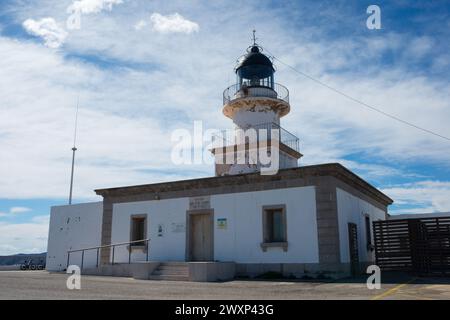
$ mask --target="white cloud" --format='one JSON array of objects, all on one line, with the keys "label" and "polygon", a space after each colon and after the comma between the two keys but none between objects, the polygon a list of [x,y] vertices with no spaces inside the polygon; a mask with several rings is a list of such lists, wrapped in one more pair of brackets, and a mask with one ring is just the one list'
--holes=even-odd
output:
[{"label": "white cloud", "polygon": [[49,220],[48,216],[38,216],[30,222],[24,223],[10,223],[0,222],[0,255],[7,255],[21,253],[37,253],[46,252],[47,244]]},{"label": "white cloud", "polygon": [[153,30],[162,33],[184,33],[189,34],[193,32],[199,32],[199,25],[196,23],[185,18],[177,13],[165,16],[158,13],[153,13],[150,17],[150,22],[151,20]]},{"label": "white cloud", "polygon": [[11,207],[8,212],[0,212],[0,217],[10,217],[10,218],[17,214],[28,212],[32,211],[32,209],[26,207],[22,207],[14,206],[16,207]]},{"label": "white cloud", "polygon": [[37,21],[33,19],[28,19],[23,22],[23,27],[29,34],[43,38],[47,47],[54,48],[59,48],[65,41],[67,36],[67,32],[62,28],[58,24],[53,18],[49,17],[48,18],[44,18]]},{"label": "white cloud", "polygon": [[12,207],[10,210],[11,213],[15,214],[27,212],[31,211],[31,209],[26,207]]},{"label": "white cloud", "polygon": [[47,224],[47,226],[50,222],[50,215],[40,215],[38,216],[34,216],[31,220],[31,222],[39,224]]},{"label": "white cloud", "polygon": [[405,213],[430,212],[442,212],[449,211],[450,207],[450,181],[439,181],[425,180],[391,187],[383,188],[382,191],[389,195],[394,199],[396,203],[401,205],[416,206],[422,209],[415,209],[412,211],[406,208],[395,211],[396,214],[400,212]]},{"label": "white cloud", "polygon": [[[173,99],[187,94],[168,90],[166,84],[170,82],[170,74],[141,72],[130,70],[100,70],[91,65],[64,59],[60,53],[47,50],[33,43],[23,43],[0,37],[0,67],[5,73],[0,74],[0,112],[5,116],[0,117],[0,143],[3,149],[0,155],[0,175],[2,179],[0,190],[1,197],[18,199],[39,197],[56,198],[67,198],[70,175],[71,148],[77,95],[80,94],[80,101],[74,193],[75,202],[81,198],[97,199],[93,189],[101,187],[179,179],[195,176],[204,176],[213,169],[207,166],[189,167],[178,167],[167,161],[170,157],[170,133],[173,126],[178,126],[177,117],[184,112],[182,106],[174,106]],[[161,114],[172,115],[171,122],[162,124],[158,118]],[[148,85],[154,81],[154,91],[148,92]],[[162,104],[153,102],[163,98],[167,101]],[[8,52],[16,53],[9,56]]]},{"label": "white cloud", "polygon": [[[302,29],[286,28],[288,22],[284,16],[267,10],[259,10],[249,3],[234,9],[229,4],[219,3],[213,8],[206,6],[183,8],[184,17],[193,17],[207,32],[194,37],[180,37],[175,43],[172,38],[144,32],[130,32],[130,22],[139,21],[145,8],[129,5],[109,15],[100,15],[82,22],[87,26],[71,35],[70,43],[64,48],[70,54],[100,57],[102,61],[112,61],[112,68],[96,68],[92,64],[63,59],[62,52],[45,51],[31,44],[0,38],[0,88],[0,110],[8,116],[0,118],[0,144],[6,149],[0,155],[0,175],[2,179],[0,194],[21,198],[32,197],[67,197],[70,168],[70,145],[73,132],[73,109],[77,94],[81,91],[80,126],[75,178],[75,196],[93,195],[92,188],[134,184],[213,174],[213,167],[174,167],[166,162],[170,157],[170,128],[176,126],[191,126],[193,118],[204,120],[207,127],[228,128],[233,124],[221,114],[221,92],[234,81],[233,69],[235,60],[250,43],[251,30],[256,27],[261,44],[284,61],[353,96],[407,120],[448,135],[450,128],[443,119],[450,118],[448,103],[448,80],[429,77],[411,71],[407,59],[387,67],[377,60],[385,53],[395,56],[408,48],[413,41],[402,34],[392,33],[371,38],[356,36],[332,39],[321,36],[321,26]],[[450,153],[442,152],[449,147],[446,143],[365,109],[306,79],[277,62],[276,81],[287,86],[290,91],[291,113],[282,119],[281,125],[301,138],[302,164],[314,164],[332,161],[343,162],[343,158],[353,154],[362,157],[345,164],[361,173],[362,177],[387,181],[404,175],[404,167],[411,163],[450,167]],[[37,11],[40,16],[52,15],[61,21],[68,15],[59,16],[52,10],[55,1],[44,1],[49,12]],[[26,18],[35,10],[43,10],[41,3],[27,7]],[[182,10],[168,2],[164,10]],[[383,161],[386,165],[374,165],[373,157]],[[299,12],[298,21],[302,21],[304,12]],[[149,18],[146,23],[150,27],[154,24]],[[238,15],[247,18],[232,20]],[[163,3],[156,0],[155,6]]]},{"label": "white cloud", "polygon": [[147,22],[143,20],[141,20],[137,22],[134,27],[136,30],[140,30],[144,28],[146,25],[147,27]]},{"label": "white cloud", "polygon": [[[54,18],[49,17],[38,20],[30,19],[25,20],[22,25],[26,31],[30,34],[43,38],[46,46],[55,49],[60,47],[65,41],[69,33],[57,23]],[[93,14],[98,13],[104,10],[112,10],[113,5],[122,4],[123,0],[76,0],[66,10],[67,13],[71,15],[76,14]],[[70,26],[76,29],[80,29],[71,25],[75,22],[70,20],[72,16],[65,17],[68,27],[70,22]]]},{"label": "white cloud", "polygon": [[425,56],[429,56],[432,51],[434,43],[431,37],[423,36],[412,39],[408,52],[409,56],[415,58],[419,59],[424,57]]},{"label": "white cloud", "polygon": [[68,11],[73,12],[79,12],[83,14],[87,14],[98,13],[104,10],[112,10],[113,5],[123,4],[123,0],[77,0],[79,1],[74,1],[68,9]]}]

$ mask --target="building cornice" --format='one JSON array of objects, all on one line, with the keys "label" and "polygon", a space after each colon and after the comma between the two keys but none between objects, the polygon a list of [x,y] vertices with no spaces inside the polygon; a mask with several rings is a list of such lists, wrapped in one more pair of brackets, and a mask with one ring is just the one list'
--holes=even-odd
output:
[{"label": "building cornice", "polygon": [[95,190],[96,194],[109,198],[128,198],[131,196],[137,196],[145,194],[150,196],[145,198],[155,200],[186,196],[243,192],[249,191],[278,189],[288,187],[295,187],[297,183],[292,180],[300,180],[303,182],[298,186],[312,186],[322,183],[320,177],[333,177],[358,190],[379,203],[385,206],[392,204],[393,200],[373,186],[348,169],[338,163],[331,163],[327,164],[312,165],[280,170],[276,175],[262,175],[259,173],[252,173],[184,180],[150,184],[100,189]]}]

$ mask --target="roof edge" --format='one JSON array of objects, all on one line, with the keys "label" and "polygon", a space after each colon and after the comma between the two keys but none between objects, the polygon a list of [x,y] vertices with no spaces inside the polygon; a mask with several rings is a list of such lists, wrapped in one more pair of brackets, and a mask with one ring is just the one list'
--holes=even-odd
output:
[{"label": "roof edge", "polygon": [[[173,181],[150,184],[137,185],[109,188],[96,189],[95,193],[104,197],[109,197],[120,196],[125,192],[131,195],[146,193],[161,193],[171,191],[177,191],[186,190],[191,185],[195,183],[197,188],[219,187],[219,180],[221,184],[229,185],[240,181],[240,184],[245,184],[278,180],[285,178],[289,179],[296,178],[302,178],[316,176],[332,176],[348,184],[352,182],[369,193],[370,196],[387,206],[393,203],[393,200],[375,187],[339,163],[326,163],[279,170],[276,175],[261,175],[259,172],[234,175],[200,178]],[[209,186],[204,184],[210,184]]]}]

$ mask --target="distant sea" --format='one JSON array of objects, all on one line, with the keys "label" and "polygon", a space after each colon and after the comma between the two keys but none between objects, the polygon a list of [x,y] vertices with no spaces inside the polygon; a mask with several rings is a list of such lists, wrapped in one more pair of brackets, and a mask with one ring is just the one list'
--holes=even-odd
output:
[{"label": "distant sea", "polygon": [[0,265],[12,265],[21,264],[25,262],[25,260],[29,261],[27,260],[33,259],[33,262],[37,264],[41,262],[41,259],[45,264],[46,258],[46,253],[44,252],[45,253],[31,254],[20,254],[5,256],[0,256]]}]

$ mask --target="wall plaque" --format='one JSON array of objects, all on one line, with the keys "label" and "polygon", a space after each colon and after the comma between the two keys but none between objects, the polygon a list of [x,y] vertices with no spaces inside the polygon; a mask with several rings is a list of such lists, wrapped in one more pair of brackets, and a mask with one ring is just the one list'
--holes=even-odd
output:
[{"label": "wall plaque", "polygon": [[171,224],[171,231],[174,233],[181,233],[185,232],[185,224],[181,222],[180,223],[174,222],[172,223]]},{"label": "wall plaque", "polygon": [[199,197],[191,197],[189,200],[189,206],[190,210],[206,209],[210,209],[211,208],[210,201],[210,196],[203,196]]}]

